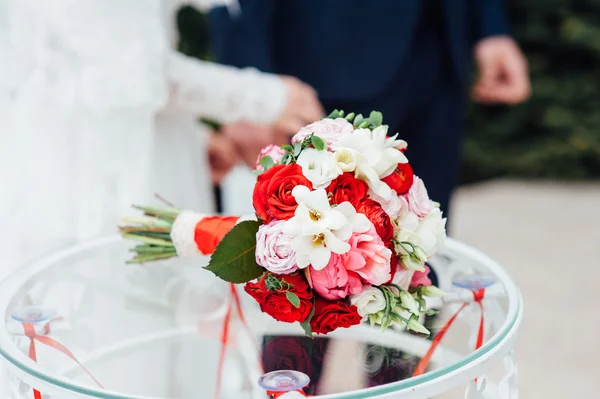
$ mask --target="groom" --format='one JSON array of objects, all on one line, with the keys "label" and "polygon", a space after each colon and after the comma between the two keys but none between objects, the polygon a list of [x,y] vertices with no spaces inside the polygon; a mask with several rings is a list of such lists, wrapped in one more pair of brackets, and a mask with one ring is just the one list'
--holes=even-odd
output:
[{"label": "groom", "polygon": [[368,115],[371,110],[381,110],[392,134],[396,132],[409,143],[407,155],[416,173],[426,182],[431,198],[441,203],[442,209],[447,214],[458,171],[463,108],[471,58],[474,53],[480,73],[472,92],[475,99],[484,102],[519,103],[529,95],[526,61],[509,33],[501,0],[240,0],[241,13],[230,14],[223,8],[214,10],[210,18],[214,47],[218,61],[240,67],[252,66],[264,71],[295,76],[314,87],[328,112],[335,108]]}]

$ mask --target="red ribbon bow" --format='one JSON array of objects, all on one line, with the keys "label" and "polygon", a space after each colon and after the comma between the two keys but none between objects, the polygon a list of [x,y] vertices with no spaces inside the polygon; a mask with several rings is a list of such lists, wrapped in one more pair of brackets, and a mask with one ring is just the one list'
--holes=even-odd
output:
[{"label": "red ribbon bow", "polygon": [[[78,364],[99,387],[103,388],[99,381],[87,370],[81,362],[79,362],[69,349],[54,339],[45,335],[38,335],[35,330],[34,324],[30,322],[23,322],[24,334],[30,339],[29,352],[29,356],[33,361],[37,362],[37,357],[35,345],[36,340],[41,343],[58,350],[59,351],[66,355]],[[41,399],[41,395],[39,391],[33,388],[34,399]],[[44,326],[43,334],[48,334],[50,330],[50,325],[49,323]]]},{"label": "red ribbon bow", "polygon": [[[446,323],[433,340],[429,349],[417,366],[412,376],[415,377],[424,373],[429,364],[435,350],[438,346],[451,326],[462,311],[469,303],[463,303],[461,307],[457,311]],[[484,329],[484,309],[482,304],[485,294],[485,289],[482,288],[473,292],[474,301],[478,304],[481,310],[480,322],[478,332],[475,350],[479,349],[483,345]]]}]

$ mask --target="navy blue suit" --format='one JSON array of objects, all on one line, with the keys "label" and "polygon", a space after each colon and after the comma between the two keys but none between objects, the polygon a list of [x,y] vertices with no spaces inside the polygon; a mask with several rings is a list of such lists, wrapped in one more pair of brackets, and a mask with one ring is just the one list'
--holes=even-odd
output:
[{"label": "navy blue suit", "polygon": [[433,199],[440,202],[446,213],[458,170],[464,89],[469,69],[472,45],[483,37],[508,33],[508,29],[500,0],[240,0],[241,11],[240,15],[230,15],[224,7],[211,12],[210,21],[214,48],[218,61],[240,67],[253,66],[263,71],[295,76],[313,86],[328,111],[334,108],[367,114],[372,110],[383,111],[384,123],[390,125],[390,133],[398,132],[409,144],[407,155],[416,174],[423,178]]}]

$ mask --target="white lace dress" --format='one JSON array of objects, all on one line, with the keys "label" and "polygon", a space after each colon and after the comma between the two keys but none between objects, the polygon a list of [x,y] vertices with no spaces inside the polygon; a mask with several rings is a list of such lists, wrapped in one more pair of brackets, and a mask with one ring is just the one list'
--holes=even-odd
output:
[{"label": "white lace dress", "polygon": [[[128,208],[132,202],[154,202],[151,194],[158,192],[179,206],[206,212],[213,210],[212,191],[206,153],[206,132],[196,120],[200,117],[209,117],[224,122],[243,120],[268,124],[277,118],[285,103],[286,89],[277,77],[250,70],[240,70],[188,58],[175,52],[174,15],[183,2],[172,0],[0,0],[0,193],[0,246],[0,277],[26,258],[72,242],[115,231],[115,226],[121,216],[132,213]],[[215,1],[197,0],[192,4],[205,8]]]}]

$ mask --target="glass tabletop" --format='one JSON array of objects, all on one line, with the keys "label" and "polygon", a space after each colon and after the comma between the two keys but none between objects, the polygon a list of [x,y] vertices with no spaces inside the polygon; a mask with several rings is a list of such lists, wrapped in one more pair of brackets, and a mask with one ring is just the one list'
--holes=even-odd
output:
[{"label": "glass tabletop", "polygon": [[[214,397],[220,376],[220,398],[266,398],[266,392],[257,384],[260,376],[269,371],[294,370],[306,374],[310,380],[306,394],[334,398],[370,398],[417,387],[422,384],[446,377],[479,362],[487,353],[495,350],[517,326],[521,311],[521,301],[517,288],[505,271],[482,254],[451,240],[443,253],[432,262],[443,289],[450,294],[443,300],[429,304],[441,312],[425,321],[433,334],[429,338],[398,330],[382,330],[364,324],[312,339],[305,337],[300,325],[279,323],[260,312],[255,302],[239,289],[247,327],[236,318],[231,324],[223,365],[219,368],[223,323],[230,304],[229,286],[201,268],[208,260],[200,258],[174,260],[143,265],[125,265],[131,245],[114,236],[74,247],[43,258],[23,268],[0,285],[0,305],[5,321],[0,330],[0,355],[11,368],[9,386],[14,397],[36,397],[35,390],[47,395],[76,393],[103,398],[183,398]],[[437,334],[446,329],[445,334],[422,375],[414,376],[415,370],[432,345]],[[481,327],[481,309],[472,291],[487,290],[482,303],[486,318]],[[455,323],[447,329],[448,321],[458,312]],[[479,335],[483,343],[476,351]]]}]

